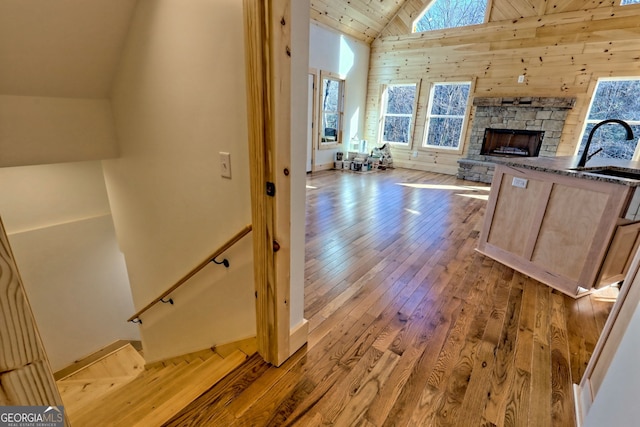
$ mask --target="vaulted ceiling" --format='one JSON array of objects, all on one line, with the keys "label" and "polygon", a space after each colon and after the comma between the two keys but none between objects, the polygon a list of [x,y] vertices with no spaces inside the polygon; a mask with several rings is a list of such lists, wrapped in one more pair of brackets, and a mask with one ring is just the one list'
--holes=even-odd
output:
[{"label": "vaulted ceiling", "polygon": [[367,43],[371,43],[383,30],[396,15],[404,3],[412,0],[311,0],[311,19]]},{"label": "vaulted ceiling", "polygon": [[[310,0],[311,8],[311,19],[366,43],[370,43],[378,37],[402,35],[411,33],[413,22],[433,0]],[[488,0],[488,22],[506,21],[516,19],[598,8],[605,8],[620,4],[620,0]]]}]

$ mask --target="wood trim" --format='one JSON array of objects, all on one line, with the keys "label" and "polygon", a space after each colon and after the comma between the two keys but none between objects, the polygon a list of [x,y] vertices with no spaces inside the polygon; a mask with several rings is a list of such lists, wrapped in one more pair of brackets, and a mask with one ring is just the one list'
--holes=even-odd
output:
[{"label": "wood trim", "polygon": [[520,258],[510,253],[487,243],[481,250],[480,246],[477,251],[482,254],[496,260],[505,265],[511,268],[535,279],[573,298],[577,298],[577,284],[574,282],[562,276],[555,274],[530,263],[524,261]]},{"label": "wood trim", "polygon": [[63,404],[54,380],[51,370],[23,284],[2,220],[0,219],[0,399],[1,405],[14,406],[33,405],[62,406]]},{"label": "wood trim", "polygon": [[277,190],[275,201],[275,240],[280,244],[280,250],[275,253],[276,280],[274,284],[272,306],[268,308],[274,311],[274,338],[276,342],[271,342],[270,346],[275,357],[271,362],[278,367],[289,358],[290,310],[290,272],[291,250],[290,242],[291,204],[291,184],[289,172],[291,168],[291,13],[290,0],[272,0],[270,13],[271,19],[272,64],[273,73],[272,77],[273,91],[271,103],[274,137],[273,151],[274,155],[274,173]]},{"label": "wood trim", "polygon": [[314,68],[309,68],[308,73],[308,77],[309,75],[313,76],[313,90],[311,104],[312,102],[312,116],[313,124],[307,124],[307,126],[312,125],[312,129],[311,134],[312,141],[311,145],[312,147],[311,160],[311,172],[316,171],[316,161],[318,146],[318,134],[317,130],[319,121],[318,108],[318,96],[319,90],[318,86],[319,76],[319,71]]},{"label": "wood trim", "polygon": [[205,267],[211,263],[211,261],[220,256],[238,242],[252,230],[252,225],[249,224],[231,238],[212,254],[201,262],[173,285],[129,318],[126,320],[129,322],[133,321],[156,304],[174,292],[191,278]]},{"label": "wood trim", "polygon": [[531,232],[525,246],[523,257],[526,259],[531,260],[532,258],[539,231],[541,227],[545,215],[546,209],[553,187],[553,182],[545,182],[544,193],[541,198],[545,200],[544,205],[541,201],[534,216],[531,227]]},{"label": "wood trim", "polygon": [[334,164],[332,163],[325,163],[323,164],[319,164],[315,166],[314,172],[333,169]]},{"label": "wood trim", "polygon": [[504,176],[504,172],[500,167],[496,166],[491,185],[491,189],[495,191],[490,191],[485,214],[485,218],[478,242],[478,249],[482,254],[487,244],[492,222],[487,219],[493,218],[497,204],[499,191],[497,191],[501,186]]},{"label": "wood trim", "polygon": [[[290,235],[290,187],[289,176],[290,164],[290,68],[290,0],[244,0],[246,76],[247,80],[247,108],[249,127],[249,143],[252,213],[252,220],[254,228],[254,275],[256,294],[256,312],[258,352],[268,362],[278,366],[289,357]],[[276,187],[276,196],[266,196],[266,182],[273,182]],[[279,251],[275,252],[276,241]]]},{"label": "wood trim", "polygon": [[[346,86],[346,76],[326,70],[320,70],[317,83],[318,85],[317,91],[318,91],[317,103],[318,113],[317,121],[318,125],[316,130],[317,138],[317,144],[318,150],[324,150],[340,148],[341,146],[345,146],[344,135],[343,133],[345,121],[344,115]],[[337,138],[336,142],[322,143],[322,135],[323,131],[322,124],[323,111],[322,104],[323,96],[322,92],[323,82],[325,78],[330,78],[339,81],[341,87],[340,94],[338,115],[339,127],[337,134]]]}]

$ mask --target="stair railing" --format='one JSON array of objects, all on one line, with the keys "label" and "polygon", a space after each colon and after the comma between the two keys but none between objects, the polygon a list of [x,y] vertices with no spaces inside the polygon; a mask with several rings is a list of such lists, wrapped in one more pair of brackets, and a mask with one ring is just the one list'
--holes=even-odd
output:
[{"label": "stair railing", "polygon": [[226,258],[221,261],[216,261],[216,259],[238,242],[252,230],[252,225],[249,224],[226,242],[210,256],[208,257],[190,271],[173,285],[127,320],[129,322],[142,324],[141,315],[159,302],[168,303],[172,305],[174,302],[172,298],[166,299],[165,298],[174,292],[191,278],[205,267],[212,262],[216,264],[223,265],[227,268],[230,266],[229,262]]}]

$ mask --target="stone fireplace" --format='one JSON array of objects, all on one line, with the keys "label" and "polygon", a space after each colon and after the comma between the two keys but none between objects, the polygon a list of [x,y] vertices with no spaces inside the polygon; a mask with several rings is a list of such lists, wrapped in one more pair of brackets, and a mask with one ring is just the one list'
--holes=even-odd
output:
[{"label": "stone fireplace", "polygon": [[[490,183],[493,176],[494,165],[491,160],[493,156],[540,156],[553,157],[556,153],[568,111],[575,105],[575,98],[535,97],[521,97],[517,98],[474,98],[473,103],[475,111],[471,132],[467,157],[458,161],[459,165],[457,178]],[[487,137],[491,138],[487,145]]]}]

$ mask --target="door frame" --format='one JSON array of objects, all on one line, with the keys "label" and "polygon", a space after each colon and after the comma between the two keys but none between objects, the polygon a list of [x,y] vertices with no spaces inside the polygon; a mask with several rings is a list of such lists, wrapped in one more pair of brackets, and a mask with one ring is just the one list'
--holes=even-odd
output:
[{"label": "door frame", "polygon": [[311,171],[312,173],[316,171],[316,153],[318,146],[318,140],[317,123],[319,122],[318,111],[318,101],[319,87],[318,83],[319,77],[319,70],[315,68],[309,68],[308,75],[313,77],[313,84],[312,97],[308,102],[312,102],[312,123],[306,125],[311,127]]}]

